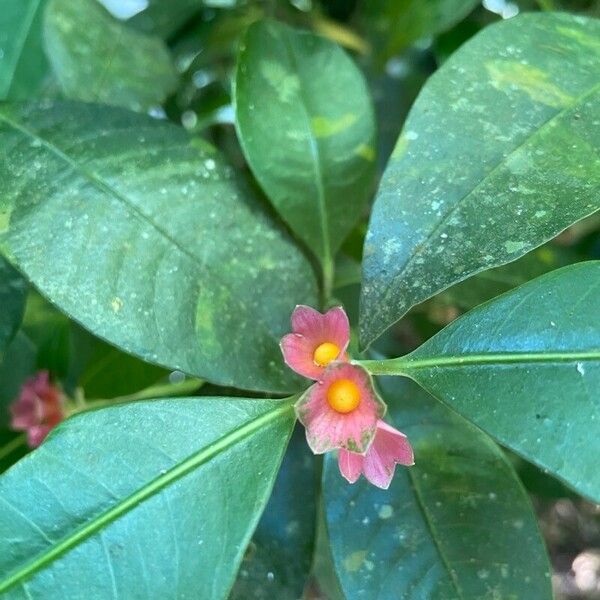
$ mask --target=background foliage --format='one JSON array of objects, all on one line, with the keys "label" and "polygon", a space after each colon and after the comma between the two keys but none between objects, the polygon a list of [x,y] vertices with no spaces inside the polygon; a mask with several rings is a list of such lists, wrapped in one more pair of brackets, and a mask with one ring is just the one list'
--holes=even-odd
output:
[{"label": "background foliage", "polygon": [[[600,206],[600,5],[593,0],[449,0],[415,1],[260,0],[0,0],[0,472],[0,597],[13,598],[441,598],[552,598],[594,598],[600,596],[600,482],[596,466],[600,377],[600,230],[596,212]],[[389,491],[377,490],[362,480],[350,487],[339,475],[334,456],[315,460],[294,423],[291,398],[306,385],[283,365],[278,345],[296,303],[325,307],[342,302],[352,317],[352,353],[375,374],[392,423],[407,434],[415,447],[416,467],[399,470]],[[57,427],[39,449],[29,453],[23,436],[11,430],[9,407],[26,379],[46,368],[69,397],[73,416]]]}]

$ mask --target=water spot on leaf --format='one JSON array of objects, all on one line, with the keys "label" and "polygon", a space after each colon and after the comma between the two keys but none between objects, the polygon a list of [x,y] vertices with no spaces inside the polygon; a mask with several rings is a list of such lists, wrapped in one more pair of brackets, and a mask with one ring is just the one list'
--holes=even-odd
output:
[{"label": "water spot on leaf", "polygon": [[367,554],[367,550],[360,550],[352,553],[345,558],[343,562],[344,569],[349,572],[355,572],[359,570],[362,566],[365,558]]}]

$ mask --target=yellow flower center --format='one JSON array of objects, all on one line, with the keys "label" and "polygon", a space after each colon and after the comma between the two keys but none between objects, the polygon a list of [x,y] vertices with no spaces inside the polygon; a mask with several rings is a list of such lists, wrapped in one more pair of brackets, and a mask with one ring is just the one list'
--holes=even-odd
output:
[{"label": "yellow flower center", "polygon": [[351,412],[357,408],[360,403],[360,391],[358,387],[353,381],[346,379],[341,379],[332,383],[327,391],[327,400],[332,409],[339,413],[346,414]]},{"label": "yellow flower center", "polygon": [[340,353],[340,348],[335,344],[330,342],[326,342],[319,345],[315,350],[313,355],[313,359],[314,363],[318,366],[323,367],[327,365],[338,357]]}]

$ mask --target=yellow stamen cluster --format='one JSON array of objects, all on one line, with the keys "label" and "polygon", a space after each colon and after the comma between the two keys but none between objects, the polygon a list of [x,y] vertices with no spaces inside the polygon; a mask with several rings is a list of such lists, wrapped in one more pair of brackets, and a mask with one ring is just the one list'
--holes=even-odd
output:
[{"label": "yellow stamen cluster", "polygon": [[357,408],[361,400],[359,387],[354,382],[348,379],[339,379],[330,385],[326,395],[328,402],[332,409],[339,413],[346,414],[351,412]]},{"label": "yellow stamen cluster", "polygon": [[335,344],[330,342],[326,342],[319,345],[315,350],[313,356],[313,360],[316,365],[322,367],[326,366],[333,361],[338,358],[340,352],[340,348]]}]

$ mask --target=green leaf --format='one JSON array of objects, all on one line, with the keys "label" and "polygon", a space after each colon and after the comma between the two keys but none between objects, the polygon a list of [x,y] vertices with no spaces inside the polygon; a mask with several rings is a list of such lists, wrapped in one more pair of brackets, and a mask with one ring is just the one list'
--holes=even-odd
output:
[{"label": "green leaf", "polygon": [[45,40],[47,53],[53,69],[66,96],[72,99],[98,102],[142,110],[162,103],[177,84],[177,76],[167,48],[160,39],[137,32],[115,19],[95,0],[50,0],[45,17]]},{"label": "green leaf", "polygon": [[148,4],[147,8],[129,20],[128,24],[142,31],[152,34],[158,35],[164,38],[170,37],[183,27],[188,20],[201,10],[205,2],[201,0],[170,0],[166,2],[163,0],[148,0]]},{"label": "green leaf", "polygon": [[211,146],[200,140],[191,140],[183,130],[167,123],[122,110],[90,105],[68,103],[39,107],[0,107],[0,212],[7,215],[0,243],[43,294],[65,312],[99,336],[145,360],[202,377],[216,383],[248,389],[281,392],[297,389],[300,382],[283,363],[278,345],[281,336],[289,330],[289,319],[295,303],[316,304],[316,287],[311,267],[293,243],[267,219],[244,185]]},{"label": "green leaf", "polygon": [[74,327],[70,335],[71,349],[71,357],[69,374],[79,387],[83,389],[86,398],[112,398],[131,394],[152,386],[167,376],[168,372],[161,368],[139,360],[96,338],[83,329]]},{"label": "green leaf", "polygon": [[[2,358],[3,352],[14,336],[23,318],[27,288],[26,282],[16,270],[0,255],[0,359]],[[2,213],[0,209],[0,221],[2,218]]]},{"label": "green leaf", "polygon": [[468,15],[481,2],[478,0],[379,0],[375,2],[366,2],[363,6],[363,15],[371,35],[372,41],[383,58],[387,58],[396,54],[419,39],[445,31]]},{"label": "green leaf", "polygon": [[321,494],[318,510],[316,539],[313,572],[318,588],[322,591],[322,595],[328,600],[345,600],[335,568],[332,553],[332,548],[327,529],[323,495]]},{"label": "green leaf", "polygon": [[4,472],[28,452],[28,448],[25,434],[21,433],[17,433],[6,429],[0,429],[0,474]]},{"label": "green leaf", "polygon": [[413,108],[384,175],[371,218],[364,256],[361,328],[361,340],[367,345],[408,311],[410,307],[477,272],[512,261],[600,207],[600,88],[595,70],[600,58],[600,21],[563,14],[527,14],[488,27],[461,48],[430,78]]},{"label": "green leaf", "polygon": [[[67,316],[60,312],[40,295],[33,288],[28,295],[22,329],[35,348],[36,362],[38,368],[48,370],[55,376],[66,382],[70,379],[70,374],[72,359],[75,353],[72,347],[72,335],[75,328],[74,324]],[[82,352],[75,359],[82,359]]]},{"label": "green leaf", "polygon": [[250,598],[257,600],[296,600],[301,597],[307,581],[313,554],[316,513],[316,488],[317,478],[314,457],[307,446],[303,428],[298,425],[291,439],[270,498],[241,565],[237,580],[230,596],[230,600],[246,600]]},{"label": "green leaf", "polygon": [[404,374],[415,380],[443,402],[528,460],[551,472],[584,495],[600,501],[600,477],[596,457],[600,451],[600,419],[598,413],[600,386],[600,303],[600,261],[576,264],[551,272],[473,310],[452,323],[409,355],[391,360],[364,364],[370,371],[377,374]]},{"label": "green leaf", "polygon": [[503,293],[523,284],[532,279],[559,267],[576,262],[577,256],[565,249],[547,245],[531,252],[511,263],[482,272],[451,287],[434,298],[433,302],[437,303],[452,304],[464,310],[468,310]]},{"label": "green leaf", "polygon": [[47,0],[0,0],[0,100],[11,99],[24,99],[28,98],[39,89],[49,67],[42,46],[42,16]]},{"label": "green leaf", "polygon": [[9,406],[18,396],[22,386],[26,379],[34,373],[36,366],[36,348],[29,338],[22,332],[18,332],[7,348],[0,366],[0,428],[9,427],[10,417]]},{"label": "green leaf", "polygon": [[336,45],[315,35],[272,22],[258,22],[249,27],[239,53],[234,92],[237,129],[244,153],[256,177],[276,208],[294,231],[321,260],[325,269],[330,269],[333,255],[359,218],[372,187],[375,165],[374,134],[375,130],[373,110],[364,78],[351,59]]},{"label": "green leaf", "polygon": [[347,598],[409,598],[434,600],[488,598],[535,598],[540,600],[552,598],[548,559],[529,499],[504,453],[484,434],[437,402],[411,382],[383,380],[383,395],[390,404],[391,423],[407,434],[414,448],[416,465],[410,468],[398,467],[389,491],[379,490],[362,479],[351,486],[340,476],[335,456],[327,456],[324,474],[324,493],[327,522],[334,560],[340,582]]},{"label": "green leaf", "polygon": [[200,597],[220,600],[226,596],[251,535],[269,496],[294,420],[291,402],[225,398],[188,398],[141,402],[85,413],[70,419],[53,431],[45,443],[0,478],[0,530],[3,539],[12,541],[0,555],[0,592],[7,598],[33,597],[58,600],[71,596],[75,589],[85,589],[86,597]]}]

